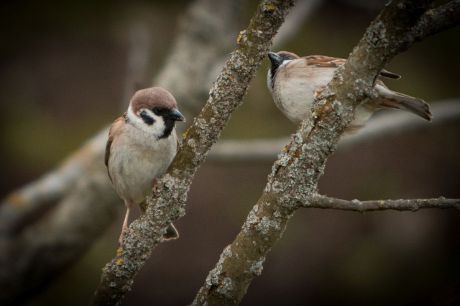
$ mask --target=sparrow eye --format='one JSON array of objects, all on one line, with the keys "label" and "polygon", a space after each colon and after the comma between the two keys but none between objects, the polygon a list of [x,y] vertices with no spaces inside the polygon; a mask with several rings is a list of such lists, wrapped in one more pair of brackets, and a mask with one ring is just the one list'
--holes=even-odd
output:
[{"label": "sparrow eye", "polygon": [[161,115],[163,113],[163,109],[158,107],[154,107],[152,110],[154,114],[159,115]]},{"label": "sparrow eye", "polygon": [[151,125],[156,121],[153,118],[148,115],[146,111],[143,111],[139,114],[141,118],[147,125]]}]

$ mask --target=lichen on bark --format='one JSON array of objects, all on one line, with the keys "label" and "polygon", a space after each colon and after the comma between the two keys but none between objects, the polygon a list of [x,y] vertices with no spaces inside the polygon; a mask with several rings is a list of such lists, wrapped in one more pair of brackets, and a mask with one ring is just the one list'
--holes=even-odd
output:
[{"label": "lichen on bark", "polygon": [[[101,282],[95,294],[94,305],[119,304],[124,295],[131,287],[135,276],[150,255],[154,247],[161,241],[169,223],[184,215],[186,198],[193,177],[198,168],[205,159],[212,145],[216,142],[232,113],[240,105],[249,85],[250,80],[254,77],[256,70],[269,50],[272,39],[284,20],[289,8],[293,5],[293,1],[273,0],[266,0],[261,2],[247,29],[239,35],[237,50],[233,51],[216,81],[211,88],[208,100],[201,112],[194,120],[190,128],[186,131],[184,140],[166,175],[159,179],[152,193],[147,199],[147,208],[144,214],[132,223],[127,231],[120,248],[115,258],[104,267]],[[234,286],[231,279],[223,278],[220,292],[225,295],[233,291]]]},{"label": "lichen on bark", "polygon": [[[431,1],[399,0],[389,3],[367,29],[363,37],[354,49],[345,64],[336,70],[334,77],[325,90],[317,95],[313,107],[311,120],[305,120],[278,157],[273,166],[263,193],[249,214],[240,232],[232,243],[228,246],[232,251],[232,256],[221,255],[217,267],[211,270],[213,283],[206,282],[200,289],[192,305],[235,305],[240,302],[254,277],[259,275],[263,268],[263,263],[272,246],[281,238],[290,218],[296,210],[306,203],[310,203],[317,194],[318,181],[324,170],[327,159],[334,151],[341,135],[353,118],[354,109],[368,97],[374,95],[373,86],[379,72],[392,57],[408,48],[413,39],[407,38],[414,35],[411,31],[428,7]],[[232,290],[223,294],[219,289],[229,277],[232,281]],[[420,205],[434,205],[433,202],[421,200]],[[448,207],[458,207],[458,200],[454,200]]]}]

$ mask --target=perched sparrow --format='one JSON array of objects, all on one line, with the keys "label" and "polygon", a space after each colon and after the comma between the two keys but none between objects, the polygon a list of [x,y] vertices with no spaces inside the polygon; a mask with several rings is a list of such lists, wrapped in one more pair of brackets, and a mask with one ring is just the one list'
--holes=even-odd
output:
[{"label": "perched sparrow", "polygon": [[[178,110],[175,98],[166,90],[159,87],[154,87],[137,91],[132,98],[126,113],[114,121],[110,129],[108,141],[106,146],[105,161],[109,176],[117,193],[124,201],[127,208],[119,241],[121,242],[128,225],[130,210],[134,204],[140,204],[151,190],[157,178],[164,174],[176,154],[177,146],[177,139],[175,128],[175,121],[184,121],[184,117]],[[171,223],[164,238],[170,239],[178,237],[178,232]]]},{"label": "perched sparrow", "polygon": [[[328,83],[332,79],[335,69],[345,63],[345,59],[316,55],[301,57],[293,53],[285,51],[281,51],[276,53],[269,51],[268,56],[271,62],[271,67],[268,72],[267,77],[267,85],[277,106],[289,119],[295,123],[300,123],[302,120],[311,116],[311,108],[315,95],[319,93]],[[399,80],[400,76],[386,70],[382,70],[379,77],[376,82],[375,87],[378,96],[359,106],[355,111],[355,117],[349,126],[348,131],[353,131],[363,126],[375,110],[386,108],[394,108],[407,110],[427,120],[431,120],[431,115],[429,106],[425,101],[397,92],[391,90],[382,82],[381,78],[385,77]]]}]

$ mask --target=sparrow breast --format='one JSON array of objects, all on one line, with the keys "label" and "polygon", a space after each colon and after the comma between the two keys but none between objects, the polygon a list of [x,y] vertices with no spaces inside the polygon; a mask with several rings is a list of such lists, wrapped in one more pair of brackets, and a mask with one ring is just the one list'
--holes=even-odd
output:
[{"label": "sparrow breast", "polygon": [[122,132],[114,140],[111,151],[108,170],[114,186],[118,194],[125,199],[137,203],[142,202],[144,198],[150,191],[153,185],[153,180],[165,173],[176,153],[177,149],[177,137],[174,129],[169,137],[160,139],[146,137],[144,132],[129,124],[125,124]]}]

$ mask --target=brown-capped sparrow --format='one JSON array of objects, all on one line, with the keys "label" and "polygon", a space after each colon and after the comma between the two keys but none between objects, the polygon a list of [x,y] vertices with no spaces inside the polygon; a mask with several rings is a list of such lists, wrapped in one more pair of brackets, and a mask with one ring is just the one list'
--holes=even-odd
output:
[{"label": "brown-capped sparrow", "polygon": [[[114,121],[110,129],[106,147],[105,160],[109,176],[116,191],[123,200],[127,208],[119,240],[121,244],[128,225],[130,211],[134,205],[142,203],[152,188],[157,178],[164,174],[176,154],[177,146],[177,138],[175,130],[175,121],[185,121],[184,116],[178,111],[176,101],[172,94],[160,87],[153,87],[137,91],[132,98],[126,112]],[[178,232],[171,223],[164,237],[168,239],[178,238]]]},{"label": "brown-capped sparrow", "polygon": [[[345,63],[345,59],[331,57],[320,55],[313,55],[302,57],[290,52],[284,51],[278,52],[269,52],[268,56],[271,62],[271,67],[268,71],[267,78],[267,85],[270,92],[276,105],[284,114],[289,119],[295,123],[299,123],[304,119],[311,117],[311,108],[315,95],[325,88],[334,75],[334,71],[341,65]],[[353,131],[363,126],[371,116],[374,111],[384,108],[395,108],[409,111],[427,120],[431,121],[431,115],[429,105],[423,100],[394,91],[385,86],[381,78],[383,77],[395,79],[399,79],[400,76],[386,70],[382,70],[375,84],[375,89],[377,93],[377,97],[369,100],[356,108],[354,120],[351,122],[347,131]]]}]

